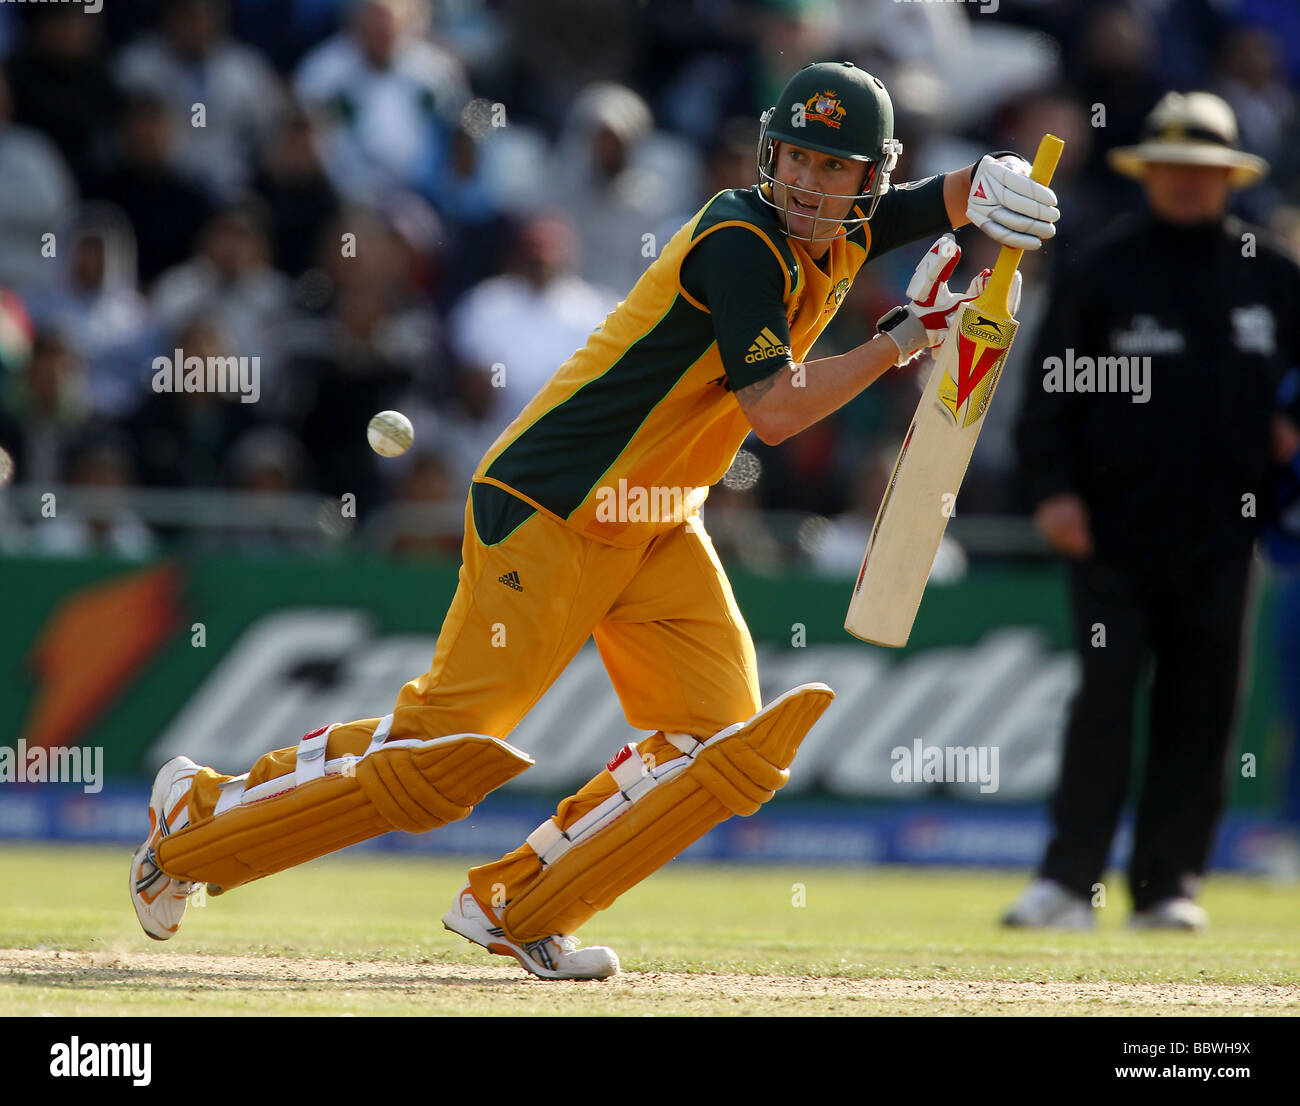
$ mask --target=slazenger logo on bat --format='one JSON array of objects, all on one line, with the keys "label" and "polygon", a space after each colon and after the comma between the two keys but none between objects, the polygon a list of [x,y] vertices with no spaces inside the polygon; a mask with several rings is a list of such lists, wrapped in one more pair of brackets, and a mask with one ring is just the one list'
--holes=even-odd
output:
[{"label": "slazenger logo on bat", "polygon": [[957,380],[946,370],[940,383],[939,399],[959,427],[970,426],[984,415],[1018,325],[1015,321],[990,318],[972,307],[962,311],[957,336]]}]

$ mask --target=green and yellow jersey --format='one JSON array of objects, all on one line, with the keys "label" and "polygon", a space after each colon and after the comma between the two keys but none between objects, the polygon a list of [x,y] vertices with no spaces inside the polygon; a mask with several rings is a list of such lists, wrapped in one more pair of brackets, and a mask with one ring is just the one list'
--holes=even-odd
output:
[{"label": "green and yellow jersey", "polygon": [[950,230],[940,176],[892,189],[881,200],[872,219],[847,234],[842,227],[819,262],[782,233],[775,213],[753,189],[720,192],[677,232],[622,302],[560,368],[486,453],[475,472],[473,483],[494,486],[599,542],[627,548],[643,544],[692,515],[730,466],[751,427],[733,392],[807,358],[813,344],[834,315],[863,263],[900,245]]}]

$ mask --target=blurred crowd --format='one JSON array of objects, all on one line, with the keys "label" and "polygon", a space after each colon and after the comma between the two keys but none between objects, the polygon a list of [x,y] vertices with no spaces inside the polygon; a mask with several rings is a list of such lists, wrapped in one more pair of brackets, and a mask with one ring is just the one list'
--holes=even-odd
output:
[{"label": "blurred crowd", "polygon": [[[717,190],[754,184],[758,117],[796,67],[815,59],[848,58],[882,77],[892,93],[905,152],[896,182],[963,166],[996,148],[1031,153],[1048,129],[1068,143],[1055,183],[1063,213],[1058,241],[1027,260],[1022,326],[1033,331],[1056,255],[1085,246],[1113,216],[1139,204],[1136,186],[1105,169],[1105,150],[1136,141],[1141,120],[1165,89],[1213,88],[1235,107],[1245,148],[1271,161],[1268,181],[1238,198],[1239,212],[1300,244],[1300,7],[1289,0],[1003,0],[995,5],[847,0],[139,0],[93,12],[73,4],[0,5],[0,441],[26,486],[132,486],[355,495],[359,517],[391,505],[460,504],[480,453],[628,290],[668,238]],[[835,519],[814,545],[827,567],[853,569],[918,392],[916,373],[889,375],[831,418],[775,448],[751,439],[738,472],[711,499],[715,533],[761,561],[764,536],[729,530],[726,513],[737,504]],[[963,494],[964,513],[1021,513],[1010,431],[1025,374],[1007,371]],[[918,252],[904,249],[865,269],[816,352],[823,356],[870,338],[877,317],[900,300]],[[142,521],[121,515],[100,526],[8,528],[0,542],[57,552],[98,546],[142,556],[160,536]],[[257,358],[258,395],[157,390],[155,358]],[[380,461],[365,443],[367,418],[390,407],[412,417],[418,446],[398,461]],[[963,231],[965,282],[994,252],[974,231]]]}]

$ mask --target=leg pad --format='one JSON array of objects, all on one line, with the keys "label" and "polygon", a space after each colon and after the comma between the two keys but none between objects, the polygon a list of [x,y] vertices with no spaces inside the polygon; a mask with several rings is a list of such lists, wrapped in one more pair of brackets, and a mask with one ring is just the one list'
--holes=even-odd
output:
[{"label": "leg pad", "polygon": [[570,933],[732,814],[751,815],[788,781],[788,768],[803,738],[835,697],[827,685],[813,683],[789,691],[746,722],[734,725],[703,742],[685,735],[664,735],[684,754],[652,768],[644,764],[629,745],[606,766],[619,790],[565,831],[547,820],[527,840],[542,861],[543,871],[526,890],[505,905],[501,924],[512,940],[524,942]]},{"label": "leg pad", "polygon": [[308,735],[298,747],[296,771],[244,792],[240,777],[228,783],[214,817],[169,835],[156,848],[157,863],[172,878],[209,883],[221,891],[266,876],[393,830],[423,832],[464,818],[486,795],[532,765],[532,759],[502,740],[482,735],[460,734],[424,741],[382,742],[391,719],[384,719],[365,755],[326,760],[325,748],[329,727]]}]

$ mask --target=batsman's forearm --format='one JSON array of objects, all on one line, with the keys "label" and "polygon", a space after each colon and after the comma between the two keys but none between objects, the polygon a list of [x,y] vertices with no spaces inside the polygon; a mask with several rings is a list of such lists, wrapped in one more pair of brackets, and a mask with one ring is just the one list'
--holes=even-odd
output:
[{"label": "batsman's forearm", "polygon": [[947,174],[943,182],[943,194],[945,206],[951,225],[955,229],[967,225],[970,221],[966,214],[968,206],[968,196],[975,168],[975,163]]},{"label": "batsman's forearm", "polygon": [[762,404],[781,428],[783,440],[794,435],[842,407],[891,368],[899,354],[897,345],[888,337],[877,335],[869,341],[843,354],[794,365],[791,369],[777,374],[773,388],[762,397]]}]

